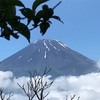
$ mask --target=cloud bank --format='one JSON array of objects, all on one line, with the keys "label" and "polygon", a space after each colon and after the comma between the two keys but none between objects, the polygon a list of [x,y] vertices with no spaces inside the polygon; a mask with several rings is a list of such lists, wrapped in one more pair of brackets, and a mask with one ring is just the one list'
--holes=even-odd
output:
[{"label": "cloud bank", "polygon": [[[78,97],[80,97],[80,100],[100,100],[100,73],[92,73],[90,74],[78,76],[62,76],[55,79],[54,82],[51,86],[51,87],[46,90],[46,92],[50,92],[46,99],[53,100],[66,100],[66,95],[68,96],[68,100],[70,100],[70,97],[74,95],[76,95],[75,98],[75,100],[77,100]],[[11,92],[15,94],[10,98],[13,100],[28,100],[27,96],[24,93],[17,84],[18,82],[21,85],[25,84],[26,86],[27,82],[28,80],[29,82],[29,77],[21,77],[17,78],[13,76],[13,73],[9,71],[7,72],[0,71],[0,88],[2,88],[5,92],[6,93],[7,93]],[[47,81],[49,83],[51,81],[52,81],[50,77],[51,76],[46,76],[45,78],[44,76],[44,81]]]}]

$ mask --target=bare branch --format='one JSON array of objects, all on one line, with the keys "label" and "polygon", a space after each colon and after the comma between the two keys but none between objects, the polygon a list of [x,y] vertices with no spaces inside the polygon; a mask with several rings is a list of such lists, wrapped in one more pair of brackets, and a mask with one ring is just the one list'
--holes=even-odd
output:
[{"label": "bare branch", "polygon": [[79,96],[77,100],[81,99],[80,98]]},{"label": "bare branch", "polygon": [[59,4],[63,1],[61,1],[52,8],[54,9],[59,5],[61,5]]},{"label": "bare branch", "polygon": [[[76,95],[71,96],[70,94],[70,99],[71,100],[75,100],[77,99],[75,99]],[[66,100],[68,100],[68,96],[69,97],[67,94],[66,96]],[[81,100],[80,99],[80,97],[78,97],[77,100]]]},{"label": "bare branch", "polygon": [[8,98],[5,100],[10,100],[10,99],[14,94],[10,92]]},{"label": "bare branch", "polygon": [[1,100],[5,100],[6,97],[6,100],[10,100],[10,99],[14,94],[10,92],[8,95],[7,99],[6,96],[3,92],[3,89],[0,89],[0,96]]},{"label": "bare branch", "polygon": [[35,97],[39,100],[44,100],[44,98],[48,96],[49,92],[45,95],[44,96],[44,91],[50,87],[52,85],[53,81],[49,82],[51,83],[44,82],[44,80],[43,80],[45,75],[52,69],[47,70],[47,67],[44,71],[44,72],[41,77],[39,74],[39,72],[38,74],[36,70],[34,73],[35,74],[33,74],[29,72],[30,73],[30,77],[28,78],[30,78],[28,82],[27,83],[27,89],[28,89],[27,91],[24,85],[22,87],[19,83],[18,85],[24,92],[26,96],[27,96],[29,100],[31,100]]},{"label": "bare branch", "polygon": [[30,85],[31,84],[27,83],[28,90],[26,90],[24,85],[21,86],[19,83],[17,83],[18,85],[23,91],[28,98],[30,100],[32,100],[33,99],[35,95],[32,91],[30,87]]},{"label": "bare branch", "polygon": [[3,94],[3,89],[0,89],[0,96],[1,100],[4,100],[5,96],[5,94]]},{"label": "bare branch", "polygon": [[70,95],[71,100],[73,100],[75,97],[75,95],[71,96]]}]

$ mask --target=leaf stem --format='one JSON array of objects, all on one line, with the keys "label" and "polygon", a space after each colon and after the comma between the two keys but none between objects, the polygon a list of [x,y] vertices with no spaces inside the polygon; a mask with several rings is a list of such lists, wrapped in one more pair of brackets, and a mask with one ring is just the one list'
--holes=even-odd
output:
[{"label": "leaf stem", "polygon": [[59,5],[61,5],[59,4],[63,1],[61,1],[52,8],[54,9]]}]

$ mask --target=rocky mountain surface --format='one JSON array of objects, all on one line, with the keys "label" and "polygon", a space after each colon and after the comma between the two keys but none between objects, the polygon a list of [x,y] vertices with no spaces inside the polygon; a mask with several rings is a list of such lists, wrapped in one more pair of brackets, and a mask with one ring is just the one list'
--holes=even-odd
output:
[{"label": "rocky mountain surface", "polygon": [[73,50],[68,47],[64,44],[59,41],[55,40],[41,39],[43,40],[37,40],[33,43],[32,43],[28,46],[11,56],[4,60],[0,63],[0,70],[3,71],[12,71],[16,77],[22,76],[26,76],[29,75],[28,71],[33,72],[35,71],[33,70],[37,70],[40,74],[43,73],[44,70],[47,66],[47,69],[51,68],[51,71],[48,73],[50,74],[54,77],[56,77],[62,75],[81,75],[93,72],[97,72],[98,70],[99,69],[95,66],[95,62],[92,60]]}]

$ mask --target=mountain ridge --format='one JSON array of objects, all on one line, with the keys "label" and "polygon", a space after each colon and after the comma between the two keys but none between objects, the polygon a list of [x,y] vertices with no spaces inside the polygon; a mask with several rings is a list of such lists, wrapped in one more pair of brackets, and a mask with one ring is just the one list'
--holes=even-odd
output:
[{"label": "mountain ridge", "polygon": [[9,70],[13,72],[17,77],[21,76],[25,76],[29,75],[28,72],[29,71],[37,70],[40,73],[44,71],[45,67],[50,68],[52,69],[50,73],[52,75],[55,77],[62,75],[81,75],[86,74],[92,72],[98,71],[97,67],[95,67],[95,62],[92,60],[75,51],[71,49],[67,46],[61,42],[57,40],[41,39],[35,41],[28,46],[24,48],[18,52],[4,60],[0,63],[0,70],[5,71]]}]

